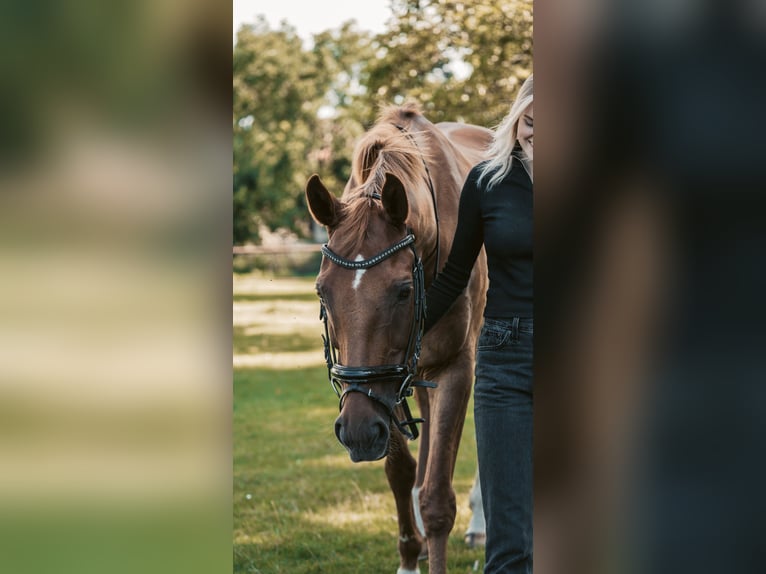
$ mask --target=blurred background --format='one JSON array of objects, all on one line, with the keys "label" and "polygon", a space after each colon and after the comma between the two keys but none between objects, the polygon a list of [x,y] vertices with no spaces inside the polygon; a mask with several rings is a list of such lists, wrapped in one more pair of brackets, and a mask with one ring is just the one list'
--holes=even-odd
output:
[{"label": "blurred background", "polygon": [[230,6],[198,2],[174,2],[66,0],[62,2],[6,2],[0,10],[0,293],[0,565],[2,572],[210,572],[230,569],[231,390],[230,269],[231,243]]},{"label": "blurred background", "polygon": [[764,3],[553,1],[535,6],[537,149],[535,192],[535,566],[537,572],[757,572],[763,569],[764,547],[757,538],[766,507],[762,486],[766,475],[763,458],[766,423],[763,294],[766,290],[763,256],[766,245],[764,144],[766,82],[761,71],[766,59]]}]

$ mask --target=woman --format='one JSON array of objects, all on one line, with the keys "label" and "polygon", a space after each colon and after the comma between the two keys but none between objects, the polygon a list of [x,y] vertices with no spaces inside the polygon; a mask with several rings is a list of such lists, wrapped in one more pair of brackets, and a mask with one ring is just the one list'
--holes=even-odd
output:
[{"label": "woman", "polygon": [[495,130],[487,160],[474,167],[464,183],[453,245],[444,269],[428,289],[426,330],[434,325],[466,287],[475,261],[482,247],[486,247],[489,281],[483,325],[477,349],[474,406],[480,481],[487,527],[485,574],[532,572],[532,396],[533,270],[532,266],[533,160],[533,78],[531,74],[521,87],[509,113]]}]

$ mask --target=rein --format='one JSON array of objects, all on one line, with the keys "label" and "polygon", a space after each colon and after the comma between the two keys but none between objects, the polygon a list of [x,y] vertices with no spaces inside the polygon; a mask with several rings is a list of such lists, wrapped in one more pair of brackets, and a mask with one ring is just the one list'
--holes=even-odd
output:
[{"label": "rein", "polygon": [[[342,410],[346,397],[353,392],[362,393],[372,400],[382,405],[400,432],[410,440],[416,440],[419,435],[417,424],[425,421],[421,418],[413,418],[407,399],[413,395],[414,387],[437,388],[437,383],[417,379],[417,367],[420,356],[426,313],[425,281],[423,264],[414,247],[415,236],[408,227],[406,237],[367,260],[351,261],[333,252],[326,243],[321,247],[322,255],[334,264],[347,269],[365,269],[375,266],[406,247],[410,248],[414,257],[412,272],[414,292],[414,308],[404,364],[366,366],[346,366],[338,363],[334,345],[330,339],[328,323],[328,311],[320,300],[320,318],[324,325],[323,345],[329,380],[334,391],[339,398],[339,410]],[[429,169],[424,157],[413,136],[402,126],[393,124],[408,137],[420,154],[425,170],[433,204],[436,223],[436,251],[434,277],[438,274],[440,255],[439,219],[435,192]],[[371,382],[399,383],[399,388],[393,400],[389,400],[373,392],[371,388],[362,385]],[[400,406],[404,416],[401,420],[395,413],[396,406]],[[381,200],[379,193],[371,193],[370,198]]]}]

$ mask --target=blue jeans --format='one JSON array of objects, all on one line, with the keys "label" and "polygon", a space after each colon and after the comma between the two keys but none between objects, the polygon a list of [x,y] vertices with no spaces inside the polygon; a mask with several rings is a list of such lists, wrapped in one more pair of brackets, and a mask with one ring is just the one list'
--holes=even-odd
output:
[{"label": "blue jeans", "polygon": [[533,319],[516,317],[512,319],[499,319],[485,318],[477,348],[476,377],[474,393],[474,409],[480,478],[487,529],[485,574],[532,573],[532,478],[533,386]]}]

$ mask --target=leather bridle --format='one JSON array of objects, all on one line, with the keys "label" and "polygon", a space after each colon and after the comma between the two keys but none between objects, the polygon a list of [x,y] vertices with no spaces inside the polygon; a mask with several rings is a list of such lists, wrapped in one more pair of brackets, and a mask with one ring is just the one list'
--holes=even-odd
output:
[{"label": "leather bridle", "polygon": [[[412,270],[414,297],[413,315],[404,362],[399,364],[364,366],[348,366],[338,363],[334,345],[329,337],[328,314],[324,302],[320,300],[320,318],[324,324],[324,353],[331,385],[339,399],[339,410],[342,410],[346,397],[353,392],[361,393],[382,406],[401,433],[411,440],[417,439],[419,435],[417,423],[426,422],[421,418],[413,418],[407,399],[413,395],[414,387],[437,388],[436,383],[416,378],[426,315],[425,281],[423,264],[414,247],[415,237],[411,229],[407,228],[405,238],[368,259],[353,261],[343,258],[331,250],[326,242],[321,249],[324,256],[335,265],[352,270],[367,269],[380,263],[406,247],[410,248],[415,259]],[[439,220],[434,187],[426,161],[421,152],[421,155],[433,204],[437,231],[434,277],[439,268]],[[395,383],[399,385],[398,391],[392,400],[381,397],[364,384],[374,382]],[[404,127],[394,124],[409,139],[420,153],[416,140]],[[397,406],[401,407],[404,417],[400,420],[394,411]],[[380,193],[372,193],[369,197],[381,201]]]},{"label": "leather bridle", "polygon": [[[380,263],[406,247],[410,248],[414,256],[413,273],[414,306],[413,315],[404,362],[399,364],[364,366],[348,366],[338,363],[335,348],[330,338],[328,323],[328,314],[323,302],[320,302],[320,318],[324,324],[323,344],[329,380],[339,400],[339,409],[342,409],[346,398],[350,393],[357,392],[365,395],[382,406],[396,426],[408,439],[413,440],[419,436],[417,424],[425,421],[421,418],[413,418],[406,398],[413,396],[413,387],[436,388],[436,383],[416,379],[417,367],[420,354],[425,316],[425,293],[423,264],[414,247],[415,238],[409,228],[407,234],[403,239],[369,259],[358,261],[351,261],[336,254],[325,243],[321,249],[323,255],[334,264],[347,269],[367,269]],[[369,387],[363,384],[374,382],[395,383],[400,385],[394,399],[388,399],[377,394]],[[396,406],[401,406],[404,416],[401,421],[394,411]]]}]

